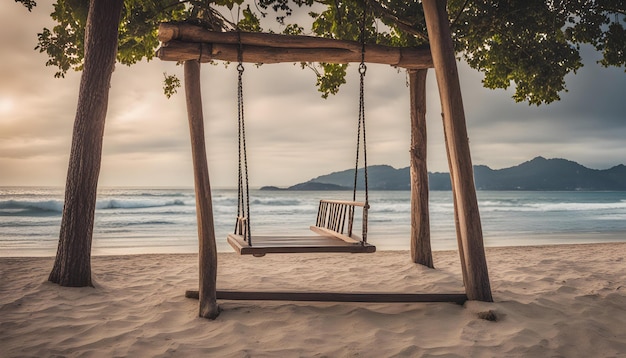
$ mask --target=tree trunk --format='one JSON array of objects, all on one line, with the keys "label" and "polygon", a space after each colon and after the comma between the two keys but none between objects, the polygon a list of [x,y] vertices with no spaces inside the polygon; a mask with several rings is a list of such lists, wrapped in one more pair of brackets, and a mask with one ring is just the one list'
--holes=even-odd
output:
[{"label": "tree trunk", "polygon": [[100,1],[91,1],[85,32],[85,51],[84,64],[74,125],[71,150],[66,183],[64,207],[57,253],[53,268],[49,277],[49,281],[65,286],[92,286],[90,258],[98,179],[100,168],[104,127],[108,103],[108,94],[117,51],[118,29],[123,1],[119,0]]},{"label": "tree trunk", "polygon": [[411,257],[413,262],[429,267],[434,268],[431,248],[429,218],[429,195],[427,161],[426,105],[426,79],[428,70],[409,70],[411,115],[411,147],[410,151],[411,157],[410,165],[411,183]]},{"label": "tree trunk", "polygon": [[191,141],[193,162],[199,247],[199,317],[214,319],[219,315],[219,308],[217,304],[216,295],[217,254],[212,206],[212,201],[205,145],[200,79],[200,63],[196,60],[184,61],[184,75],[187,109]]},{"label": "tree trunk", "polygon": [[452,183],[457,224],[457,235],[461,244],[459,248],[464,276],[467,296],[469,300],[493,301],[491,291],[483,243],[482,231],[473,175],[473,171],[463,105],[455,56],[446,9],[446,1],[436,0],[423,0],[422,2],[441,101],[444,125]]}]

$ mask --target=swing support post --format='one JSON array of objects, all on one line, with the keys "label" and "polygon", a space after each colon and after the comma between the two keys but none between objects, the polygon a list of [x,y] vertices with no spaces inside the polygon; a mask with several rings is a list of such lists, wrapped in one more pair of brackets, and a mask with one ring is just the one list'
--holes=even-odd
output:
[{"label": "swing support post", "polygon": [[427,165],[426,104],[426,85],[427,69],[420,70],[408,70],[410,91],[411,127],[410,166],[411,194],[411,258],[413,262],[434,269],[430,238],[429,207],[429,191]]},{"label": "swing support post", "polygon": [[473,171],[457,66],[451,35],[446,8],[447,1],[435,0],[424,0],[422,1],[440,97],[443,118],[444,132],[450,169],[454,201],[456,225],[465,287],[468,299],[491,302],[493,301],[485,256],[482,231],[473,176]]},{"label": "swing support post", "polygon": [[216,298],[217,254],[213,216],[212,201],[205,142],[200,81],[200,63],[196,60],[189,60],[184,62],[184,77],[187,109],[190,132],[194,173],[197,223],[198,227],[199,255],[199,317],[214,319],[219,315],[219,309]]}]

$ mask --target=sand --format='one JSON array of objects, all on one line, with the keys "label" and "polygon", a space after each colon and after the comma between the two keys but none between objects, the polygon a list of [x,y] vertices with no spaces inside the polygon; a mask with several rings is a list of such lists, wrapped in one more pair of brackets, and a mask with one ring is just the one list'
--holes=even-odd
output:
[{"label": "sand", "polygon": [[[214,321],[197,318],[197,300],[184,298],[184,290],[197,288],[197,254],[162,255],[102,256],[92,258],[95,288],[65,288],[46,282],[53,258],[0,258],[0,357],[11,357],[291,357],[626,357],[626,243],[608,244],[489,248],[487,254],[495,303],[467,302],[464,306],[448,303],[390,304],[221,301],[222,314]],[[411,264],[408,252],[388,251],[365,255],[279,255],[256,258],[219,254],[218,286],[223,289],[309,290],[422,292],[463,293],[458,255],[455,251],[434,252],[436,271]],[[491,312],[496,321],[481,318]]]}]

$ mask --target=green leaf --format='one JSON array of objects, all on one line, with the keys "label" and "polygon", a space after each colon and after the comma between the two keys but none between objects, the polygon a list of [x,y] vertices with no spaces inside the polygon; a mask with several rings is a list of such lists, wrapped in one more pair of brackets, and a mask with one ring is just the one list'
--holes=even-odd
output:
[{"label": "green leaf", "polygon": [[32,0],[15,0],[15,2],[20,3],[21,3],[27,8],[30,13],[32,10],[36,5],[36,1]]},{"label": "green leaf", "polygon": [[[605,0],[599,1],[577,0],[560,1],[544,0],[473,1],[459,0],[448,0],[448,8],[455,51],[472,67],[484,73],[483,85],[488,88],[516,88],[512,99],[538,105],[558,100],[562,92],[566,91],[565,77],[582,66],[579,52],[581,44],[592,44],[602,55],[601,66],[626,66],[626,34],[625,25],[626,3],[622,0]],[[288,21],[296,8],[317,6],[307,13],[313,20],[310,31],[321,37],[354,40],[360,39],[364,7],[367,3],[367,14],[364,33],[366,42],[397,46],[414,46],[427,43],[425,23],[421,2],[417,0],[331,0],[258,0],[252,9],[248,4],[242,11],[242,19],[233,25],[230,11],[236,5],[243,6],[243,0],[182,1],[174,0],[125,0],[119,31],[117,60],[121,63],[131,65],[145,59],[150,60],[159,44],[157,36],[158,23],[165,21],[187,21],[215,30],[239,28],[244,31],[262,31],[260,19],[266,15],[265,10],[275,12],[277,21],[283,26],[283,33],[291,35],[305,33],[305,29]],[[44,29],[38,35],[37,50],[48,55],[47,65],[59,68],[54,77],[63,77],[69,69],[78,70],[82,68],[84,52],[84,32],[89,2],[84,0],[57,0],[51,17],[58,23],[51,29]],[[317,86],[323,97],[336,93],[345,81],[346,65],[320,64],[322,74],[318,73]],[[15,0],[30,9],[35,5],[35,0]]]},{"label": "green leaf", "polygon": [[163,73],[164,77],[164,82],[163,80],[164,85],[163,87],[164,93],[168,99],[172,96],[177,93],[178,88],[182,87],[180,81],[177,76],[173,75],[169,75],[165,72]]}]

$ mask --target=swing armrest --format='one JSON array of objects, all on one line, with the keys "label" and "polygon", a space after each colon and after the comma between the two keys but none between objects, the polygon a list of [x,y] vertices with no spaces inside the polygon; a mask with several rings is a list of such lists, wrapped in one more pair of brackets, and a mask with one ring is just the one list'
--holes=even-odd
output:
[{"label": "swing armrest", "polygon": [[354,201],[336,200],[330,200],[324,199],[319,201],[322,203],[337,204],[341,205],[359,207],[365,207],[367,203],[363,202]]},{"label": "swing armrest", "polygon": [[323,227],[314,226],[310,226],[310,229],[314,232],[320,235],[325,236],[331,236],[349,243],[360,243],[361,241],[356,235],[352,235],[352,237],[337,232]]},{"label": "swing armrest", "polygon": [[[361,243],[367,234],[367,212],[370,206],[365,202],[330,200],[320,200],[319,205],[317,218],[315,226],[311,226],[311,230],[321,235],[334,237],[349,243]],[[355,210],[356,207],[362,207],[363,217],[363,226],[362,239],[353,234],[353,229]]]}]

